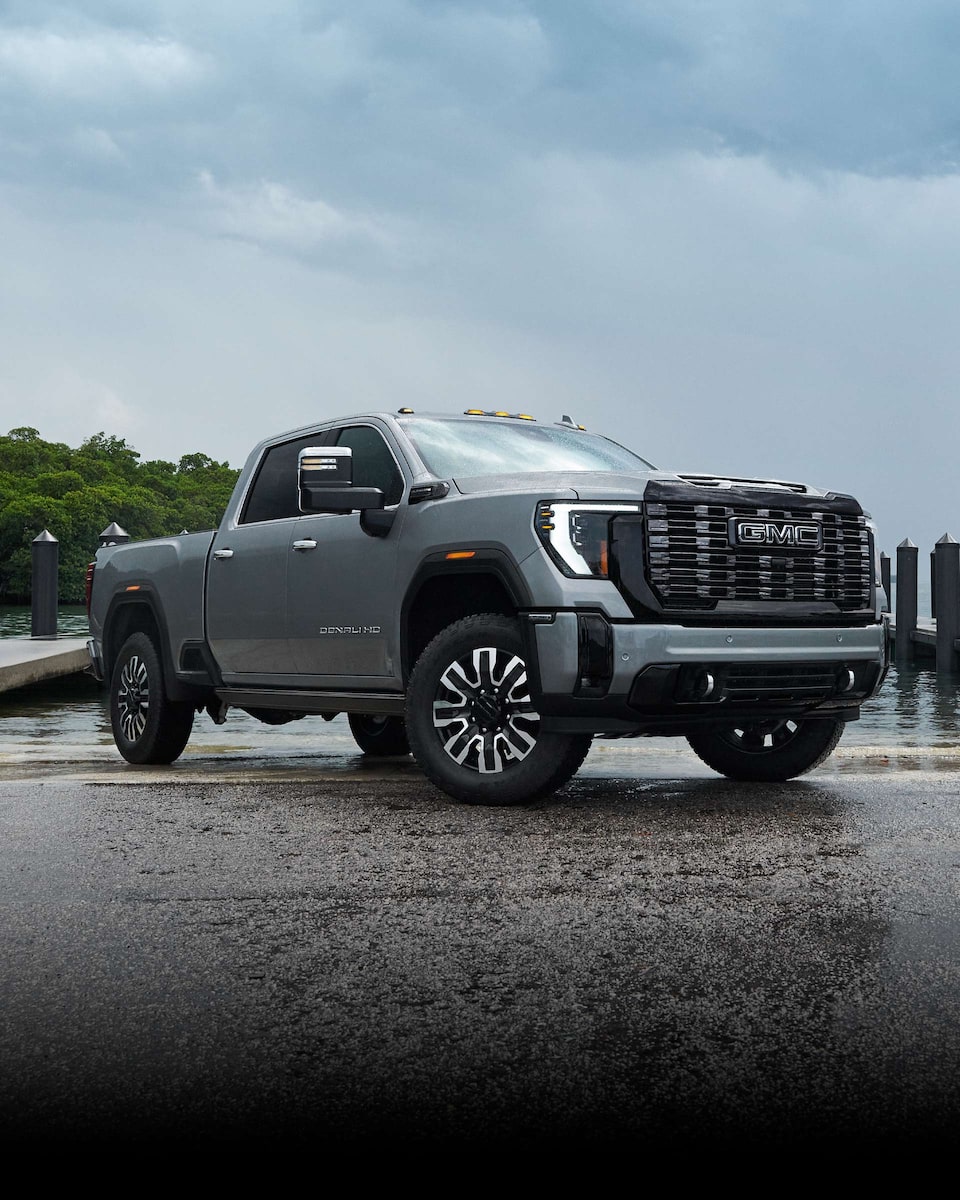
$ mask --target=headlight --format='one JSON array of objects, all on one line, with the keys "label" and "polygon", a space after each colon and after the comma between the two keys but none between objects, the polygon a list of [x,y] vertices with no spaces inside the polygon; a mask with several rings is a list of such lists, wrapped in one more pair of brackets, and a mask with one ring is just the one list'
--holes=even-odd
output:
[{"label": "headlight", "polygon": [[617,514],[628,512],[635,513],[640,511],[640,504],[611,504],[603,502],[557,502],[545,501],[538,505],[535,521],[537,532],[554,561],[566,576],[607,578],[611,518]]}]

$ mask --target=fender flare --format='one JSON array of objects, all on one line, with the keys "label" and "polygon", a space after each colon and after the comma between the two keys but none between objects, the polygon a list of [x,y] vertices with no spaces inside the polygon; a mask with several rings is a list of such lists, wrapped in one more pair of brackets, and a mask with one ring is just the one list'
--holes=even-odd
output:
[{"label": "fender flare", "polygon": [[[502,585],[514,608],[518,611],[531,606],[532,598],[516,562],[503,550],[493,547],[478,547],[470,559],[448,559],[446,550],[435,551],[425,557],[415,571],[409,583],[401,605],[400,618],[400,650],[405,684],[409,673],[410,615],[425,584],[436,577],[459,577],[473,575],[485,575],[494,577]],[[528,641],[527,622],[521,622],[525,645]],[[461,547],[457,545],[449,548],[456,551]]]},{"label": "fender flare", "polygon": [[149,611],[157,627],[161,644],[157,647],[163,666],[165,689],[170,700],[202,703],[209,698],[209,690],[184,681],[180,677],[173,660],[168,626],[162,602],[148,582],[138,584],[136,592],[118,590],[111,597],[103,623],[103,652],[106,677],[108,684],[120,645],[114,643],[113,629],[120,611],[125,608],[145,608]]}]

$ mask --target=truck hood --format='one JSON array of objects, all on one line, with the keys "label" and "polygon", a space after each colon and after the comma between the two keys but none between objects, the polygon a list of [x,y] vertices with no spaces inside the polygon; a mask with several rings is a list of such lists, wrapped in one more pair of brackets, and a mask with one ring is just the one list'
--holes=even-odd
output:
[{"label": "truck hood", "polygon": [[661,475],[660,472],[631,474],[607,472],[586,472],[582,471],[560,472],[544,472],[504,473],[455,479],[454,484],[464,494],[526,492],[574,499],[597,498],[641,499],[645,487],[649,479]]},{"label": "truck hood", "polygon": [[721,491],[756,490],[791,497],[821,497],[827,494],[807,485],[788,481],[654,471],[633,473],[572,471],[568,472],[537,472],[478,476],[454,479],[455,486],[464,494],[511,492],[529,492],[551,497],[587,500],[594,499],[642,500],[648,483],[673,484],[686,489],[703,489],[704,496]]}]

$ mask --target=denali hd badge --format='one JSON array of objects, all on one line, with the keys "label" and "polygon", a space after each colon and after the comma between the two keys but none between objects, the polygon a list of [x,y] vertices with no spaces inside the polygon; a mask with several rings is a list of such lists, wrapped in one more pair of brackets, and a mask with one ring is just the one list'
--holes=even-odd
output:
[{"label": "denali hd badge", "polygon": [[803,522],[735,517],[728,520],[728,539],[731,545],[788,548],[813,551],[822,550],[823,542],[822,525],[816,522]]}]

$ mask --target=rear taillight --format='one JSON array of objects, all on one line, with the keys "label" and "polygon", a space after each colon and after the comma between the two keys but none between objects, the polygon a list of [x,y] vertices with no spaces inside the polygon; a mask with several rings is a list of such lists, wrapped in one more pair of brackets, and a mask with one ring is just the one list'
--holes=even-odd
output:
[{"label": "rear taillight", "polygon": [[94,561],[89,563],[86,569],[85,580],[85,598],[87,615],[89,620],[90,613],[92,590],[96,562]]}]

